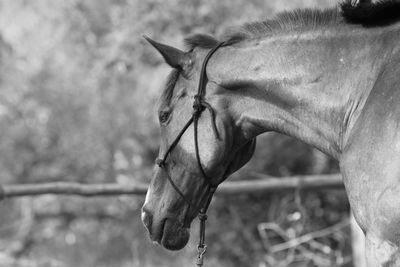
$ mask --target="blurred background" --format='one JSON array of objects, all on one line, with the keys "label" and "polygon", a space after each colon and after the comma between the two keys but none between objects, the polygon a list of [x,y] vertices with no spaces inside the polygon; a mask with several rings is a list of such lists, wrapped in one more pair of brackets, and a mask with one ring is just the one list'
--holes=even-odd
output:
[{"label": "blurred background", "polygon": [[[141,37],[144,33],[159,41],[182,48],[184,36],[194,33],[206,33],[218,36],[229,28],[248,22],[272,17],[274,13],[299,7],[328,7],[337,5],[336,0],[141,0],[81,0],[59,1],[1,0],[0,8],[0,184],[14,184],[65,181],[87,183],[112,182],[123,184],[149,181],[159,144],[159,136],[155,104],[169,70],[160,57]],[[46,195],[32,198],[6,199],[0,203],[0,266],[67,266],[80,267],[193,266],[197,236],[196,221],[189,246],[180,252],[168,252],[150,242],[140,220],[140,208],[144,200],[143,196],[132,196],[87,198]],[[283,192],[215,198],[210,209],[207,233],[208,252],[205,266],[242,266],[246,267],[293,266],[353,266],[349,224],[349,207],[345,193],[339,189],[311,192]],[[302,174],[336,173],[339,169],[334,161],[315,149],[282,135],[270,133],[259,137],[257,150],[251,162],[230,180],[248,180],[248,173],[257,172],[273,176],[287,176]],[[271,246],[304,236],[302,242],[292,243],[287,247],[271,251]],[[318,237],[307,239],[310,234],[319,233]]]}]

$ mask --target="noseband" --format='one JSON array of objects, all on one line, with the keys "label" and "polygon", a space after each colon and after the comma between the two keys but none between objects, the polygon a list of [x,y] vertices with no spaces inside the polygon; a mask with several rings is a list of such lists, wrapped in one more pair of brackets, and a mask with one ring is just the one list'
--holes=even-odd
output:
[{"label": "noseband", "polygon": [[205,92],[205,86],[207,82],[206,67],[209,60],[217,49],[224,45],[223,41],[209,51],[204,60],[201,69],[197,94],[194,96],[193,111],[191,118],[190,118],[169,147],[163,158],[156,159],[156,164],[161,168],[165,168],[167,159],[169,155],[179,142],[181,138],[188,128],[193,122],[194,128],[194,137],[195,151],[198,167],[204,179],[208,186],[207,188],[209,195],[204,205],[200,206],[192,202],[179,188],[169,175],[166,177],[174,189],[188,205],[194,207],[198,213],[198,217],[200,221],[200,239],[197,247],[198,253],[196,264],[199,266],[203,266],[203,256],[206,251],[207,247],[205,244],[205,222],[207,219],[206,213],[211,201],[213,195],[219,184],[214,184],[208,176],[202,166],[199,152],[198,139],[198,121],[202,113],[206,109],[210,112],[212,128],[216,138],[220,139],[217,129],[215,119],[215,113],[210,104],[204,100]]}]

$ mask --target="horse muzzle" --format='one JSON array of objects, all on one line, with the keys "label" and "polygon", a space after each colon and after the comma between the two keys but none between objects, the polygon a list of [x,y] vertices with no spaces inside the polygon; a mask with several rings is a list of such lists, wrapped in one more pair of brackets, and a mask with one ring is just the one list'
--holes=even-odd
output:
[{"label": "horse muzzle", "polygon": [[179,250],[185,247],[189,240],[190,234],[189,228],[184,226],[184,224],[173,218],[163,218],[156,221],[152,213],[143,208],[142,213],[142,220],[149,233],[150,239],[155,242],[161,245],[165,248],[169,250]]}]

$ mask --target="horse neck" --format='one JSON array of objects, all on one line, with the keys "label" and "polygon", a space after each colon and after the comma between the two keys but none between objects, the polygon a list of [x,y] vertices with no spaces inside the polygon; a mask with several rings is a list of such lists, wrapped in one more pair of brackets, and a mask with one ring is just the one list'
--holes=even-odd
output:
[{"label": "horse neck", "polygon": [[296,138],[317,148],[338,159],[347,139],[347,136],[358,116],[378,75],[388,56],[392,52],[390,44],[397,43],[387,39],[393,38],[393,34],[384,35],[384,30],[364,30],[340,31],[336,30],[274,36],[261,40],[245,41],[234,46],[222,48],[211,60],[209,70],[209,80],[226,89],[225,96],[229,99],[230,109],[236,125],[238,125],[246,139],[250,139],[261,133],[268,131],[276,131]]}]

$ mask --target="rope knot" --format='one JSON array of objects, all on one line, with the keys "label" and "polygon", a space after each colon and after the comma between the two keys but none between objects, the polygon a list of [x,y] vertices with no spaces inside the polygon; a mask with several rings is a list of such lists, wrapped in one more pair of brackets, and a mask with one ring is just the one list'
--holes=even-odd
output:
[{"label": "rope knot", "polygon": [[204,111],[205,108],[202,102],[202,99],[200,95],[196,95],[194,96],[193,111],[194,109],[193,114],[195,116],[199,116],[202,111]]},{"label": "rope knot", "polygon": [[155,164],[156,164],[161,168],[165,165],[165,161],[162,159],[158,158],[155,160]]},{"label": "rope knot", "polygon": [[202,221],[206,221],[208,217],[207,216],[205,213],[199,213],[198,216],[199,220]]}]

